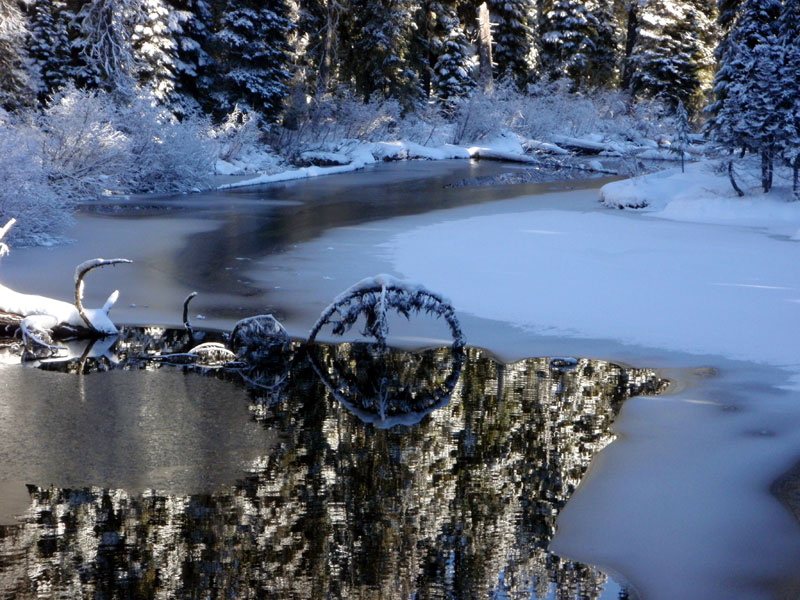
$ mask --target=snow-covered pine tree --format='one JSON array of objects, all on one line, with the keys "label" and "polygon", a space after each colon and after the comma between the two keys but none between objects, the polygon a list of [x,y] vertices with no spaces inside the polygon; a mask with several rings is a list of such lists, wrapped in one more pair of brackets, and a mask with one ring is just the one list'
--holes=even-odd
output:
[{"label": "snow-covered pine tree", "polygon": [[219,28],[214,35],[215,57],[217,65],[213,97],[223,113],[231,112],[237,104],[243,104],[263,113],[268,120],[275,120],[280,112],[290,76],[288,69],[288,47],[287,36],[292,25],[287,16],[288,10],[284,0],[233,0],[226,3],[220,15]]},{"label": "snow-covered pine tree", "polygon": [[366,99],[377,95],[398,100],[406,109],[410,109],[424,94],[418,74],[412,67],[410,52],[411,32],[414,26],[413,13],[415,6],[408,0],[352,0],[345,28],[345,39],[342,48],[342,69],[344,77],[354,83],[357,91]]},{"label": "snow-covered pine tree", "polygon": [[[416,30],[418,38],[425,36],[418,44],[419,50],[426,58],[420,69],[423,81],[429,95],[433,94],[441,100],[447,109],[450,100],[467,95],[475,83],[471,74],[471,60],[469,43],[458,17],[456,2],[452,0],[433,0],[422,5],[421,10],[417,11],[418,17]],[[415,46],[411,52],[418,51]]]},{"label": "snow-covered pine tree", "polygon": [[620,59],[623,48],[621,35],[622,27],[619,19],[615,0],[595,0],[589,4],[597,21],[597,27],[595,33],[593,53],[591,59],[591,67],[586,75],[585,81],[590,87],[607,86],[619,83],[620,75]]},{"label": "snow-covered pine tree", "polygon": [[778,77],[780,82],[779,89],[780,97],[779,102],[780,124],[776,144],[781,154],[793,168],[793,190],[795,200],[800,200],[800,35],[800,0],[784,0],[778,23],[778,33],[782,54]]},{"label": "snow-covered pine tree", "polygon": [[630,89],[636,96],[661,98],[675,107],[679,101],[690,107],[696,107],[701,104],[710,86],[713,63],[712,48],[714,41],[712,25],[713,6],[704,0],[673,2],[669,0],[651,0],[641,7],[638,17],[639,21],[635,44],[629,57]]},{"label": "snow-covered pine tree", "polygon": [[441,51],[434,66],[434,76],[433,83],[437,96],[447,104],[453,99],[466,96],[475,84],[470,72],[471,62],[468,42],[465,33],[455,17],[443,42]]},{"label": "snow-covered pine tree", "polygon": [[679,155],[681,163],[681,170],[685,173],[685,154],[690,142],[689,137],[691,130],[687,113],[682,101],[679,100],[676,108],[674,117],[675,127],[675,136],[672,141],[671,147],[671,151]]},{"label": "snow-covered pine tree", "polygon": [[726,38],[734,24],[740,15],[744,0],[718,0],[718,13],[717,22],[722,38]]},{"label": "snow-covered pine tree", "polygon": [[574,0],[551,0],[544,3],[542,20],[540,25],[542,50],[541,55],[542,65],[552,80],[566,76],[572,79],[578,88],[587,85],[603,85],[613,80],[616,75],[616,58],[618,43],[616,31],[618,29],[612,6],[604,0],[600,1],[580,2]]},{"label": "snow-covered pine tree", "polygon": [[493,25],[493,37],[495,44],[493,52],[493,59],[496,66],[496,79],[508,78],[516,81],[519,86],[523,87],[534,78],[537,59],[534,41],[536,37],[536,7],[533,0],[489,0],[488,4]]},{"label": "snow-covered pine tree", "polygon": [[138,63],[137,82],[150,92],[164,104],[170,104],[174,99],[177,75],[177,60],[178,40],[183,32],[178,13],[163,0],[141,0],[144,11],[143,21],[135,26],[131,39]]},{"label": "snow-covered pine tree", "polygon": [[715,81],[716,101],[707,109],[712,115],[707,124],[707,131],[714,140],[733,151],[739,149],[760,153],[762,161],[762,186],[767,193],[771,187],[776,134],[779,124],[777,109],[780,103],[778,77],[780,61],[776,23],[781,9],[780,0],[746,0],[740,16],[732,28]]},{"label": "snow-covered pine tree", "polygon": [[9,110],[13,110],[23,105],[29,104],[31,99],[35,97],[38,77],[38,72],[31,63],[26,51],[25,44],[28,34],[27,23],[15,0],[0,0],[0,107]]},{"label": "snow-covered pine tree", "polygon": [[176,35],[177,47],[175,55],[175,82],[176,100],[179,104],[176,109],[182,112],[196,104],[211,113],[212,107],[210,97],[212,82],[213,63],[208,51],[211,46],[211,38],[214,26],[213,15],[210,3],[206,0],[168,0],[180,30]]},{"label": "snow-covered pine tree", "polygon": [[65,85],[70,80],[67,75],[71,61],[68,32],[68,24],[71,14],[67,12],[65,3],[58,0],[35,0],[27,8],[29,16],[29,34],[26,48],[31,61],[40,76],[40,87],[38,91],[38,102],[43,105],[51,94]]},{"label": "snow-covered pine tree", "polygon": [[73,66],[72,74],[79,85],[91,88],[100,88],[123,94],[129,93],[136,84],[136,77],[139,66],[132,42],[132,36],[137,26],[145,22],[146,14],[142,0],[88,0],[82,4],[73,21],[71,45],[81,64]]},{"label": "snow-covered pine tree", "polygon": [[342,13],[346,9],[345,2],[337,0],[297,0],[296,40],[293,46],[295,66],[305,72],[305,85],[309,93],[325,94],[337,75],[339,25]]}]

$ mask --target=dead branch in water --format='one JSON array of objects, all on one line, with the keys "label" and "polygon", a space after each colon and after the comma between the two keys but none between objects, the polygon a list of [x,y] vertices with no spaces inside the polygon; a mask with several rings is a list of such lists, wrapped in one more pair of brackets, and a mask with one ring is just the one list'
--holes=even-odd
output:
[{"label": "dead branch in water", "polygon": [[[133,263],[128,259],[121,258],[107,259],[97,258],[83,262],[76,267],[75,276],[75,305],[80,316],[90,330],[99,333],[87,315],[82,303],[84,286],[83,281],[84,277],[92,270],[99,267],[124,263]],[[116,299],[116,291],[109,299],[104,308],[110,308],[109,303],[113,304]]]}]

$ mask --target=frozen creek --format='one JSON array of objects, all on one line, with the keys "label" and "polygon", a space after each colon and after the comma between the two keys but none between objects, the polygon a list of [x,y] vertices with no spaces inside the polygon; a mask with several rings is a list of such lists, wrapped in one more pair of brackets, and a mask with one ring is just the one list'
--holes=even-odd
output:
[{"label": "frozen creek", "polygon": [[[800,394],[796,389],[800,287],[798,243],[749,229],[670,222],[597,206],[597,182],[444,189],[445,183],[502,169],[500,165],[467,166],[462,163],[406,163],[377,166],[361,173],[218,194],[149,201],[144,209],[125,204],[117,215],[81,214],[72,233],[77,243],[61,248],[16,250],[2,262],[3,283],[15,289],[69,299],[73,265],[92,256],[126,256],[136,264],[93,274],[86,295],[100,304],[110,288],[119,288],[123,297],[111,316],[121,324],[178,324],[182,299],[192,289],[200,292],[192,311],[205,317],[194,324],[227,329],[241,317],[270,311],[279,316],[292,334],[302,338],[332,297],[355,281],[382,271],[411,279],[451,297],[469,342],[509,362],[526,357],[564,355],[600,358],[663,371],[674,383],[671,394],[627,400],[613,426],[617,439],[594,458],[587,475],[560,515],[551,548],[559,555],[597,566],[628,581],[643,598],[784,598],[800,594],[800,527],[794,515],[800,490],[791,473],[800,456]],[[416,326],[396,330],[395,345],[408,348],[434,346],[446,341],[446,331]],[[163,210],[172,203],[187,210]]]}]

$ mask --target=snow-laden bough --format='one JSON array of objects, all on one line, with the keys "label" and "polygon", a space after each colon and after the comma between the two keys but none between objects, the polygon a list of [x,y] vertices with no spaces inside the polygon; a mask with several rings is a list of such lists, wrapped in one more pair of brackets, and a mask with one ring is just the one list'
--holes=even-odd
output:
[{"label": "snow-laden bough", "polygon": [[[333,301],[321,314],[318,320],[310,332],[308,342],[312,344],[323,325],[333,324],[333,335],[342,335],[347,332],[363,313],[366,320],[365,327],[361,334],[374,338],[380,347],[385,347],[389,329],[386,315],[391,308],[408,319],[412,313],[424,312],[444,319],[450,327],[454,350],[462,350],[466,343],[452,304],[440,295],[427,289],[422,285],[401,280],[385,273],[359,281],[336,297]],[[338,312],[339,318],[333,319]]]}]

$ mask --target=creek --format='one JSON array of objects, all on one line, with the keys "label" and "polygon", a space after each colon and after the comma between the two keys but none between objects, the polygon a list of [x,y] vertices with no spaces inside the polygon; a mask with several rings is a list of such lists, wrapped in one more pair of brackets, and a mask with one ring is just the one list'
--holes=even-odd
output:
[{"label": "creek", "polygon": [[[0,591],[3,597],[31,597],[44,593],[138,597],[195,595],[265,597],[721,598],[790,597],[800,589],[800,527],[796,518],[800,488],[792,469],[800,453],[800,409],[788,374],[772,366],[603,337],[576,337],[529,331],[509,320],[459,312],[470,350],[449,402],[411,426],[383,429],[366,423],[331,396],[296,347],[277,391],[268,396],[238,382],[171,368],[96,369],[86,376],[2,365],[0,461]],[[500,163],[444,162],[377,165],[361,173],[174,198],[114,199],[83,208],[71,233],[76,243],[58,248],[14,249],[0,267],[8,287],[70,300],[74,265],[93,256],[124,256],[135,263],[91,274],[86,305],[101,305],[111,288],[123,294],[111,317],[156,337],[180,322],[182,299],[196,289],[191,315],[194,326],[226,331],[240,318],[272,312],[297,339],[304,339],[322,309],[341,291],[362,277],[394,270],[384,242],[421,226],[447,222],[455,212],[473,218],[541,209],[594,213],[600,180],[447,189],[448,183],[519,169]],[[448,329],[429,318],[392,322],[393,369],[414,381],[437,381]],[[331,334],[318,336],[325,360],[360,365],[354,332],[339,346]],[[573,369],[559,369],[548,357],[579,357]],[[669,379],[668,390],[643,382]]]}]

